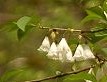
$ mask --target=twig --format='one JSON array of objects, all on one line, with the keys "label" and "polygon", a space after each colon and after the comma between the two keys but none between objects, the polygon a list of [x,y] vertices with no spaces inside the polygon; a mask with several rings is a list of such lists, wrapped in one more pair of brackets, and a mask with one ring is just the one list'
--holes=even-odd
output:
[{"label": "twig", "polygon": [[107,59],[99,57],[100,56],[96,55],[95,56],[98,60],[99,62],[104,61],[102,62],[107,62]]},{"label": "twig", "polygon": [[97,65],[93,65],[91,66],[90,66],[86,68],[79,70],[71,72],[61,73],[61,74],[48,77],[47,77],[43,79],[36,80],[26,81],[24,82],[40,82],[48,80],[57,78],[62,77],[73,74],[75,74],[91,69],[89,68],[93,68]]},{"label": "twig", "polygon": [[59,30],[68,31],[75,32],[88,33],[94,33],[103,31],[107,30],[107,29],[103,28],[103,29],[93,31],[89,30],[80,30],[67,28],[56,28],[44,27],[40,26],[39,25],[40,29],[44,29],[55,30]]}]

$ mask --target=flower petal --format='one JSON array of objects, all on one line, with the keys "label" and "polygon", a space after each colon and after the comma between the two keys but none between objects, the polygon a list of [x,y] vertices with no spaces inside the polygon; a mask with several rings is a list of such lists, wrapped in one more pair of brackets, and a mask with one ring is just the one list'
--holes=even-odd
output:
[{"label": "flower petal", "polygon": [[92,52],[88,45],[84,44],[81,45],[79,44],[75,52],[74,56],[73,56],[75,60],[79,61],[89,59],[95,58],[95,57]]},{"label": "flower petal", "polygon": [[58,45],[58,52],[59,60],[64,61],[72,61],[73,60],[72,55],[71,49],[69,47],[65,39],[66,38],[62,38]]},{"label": "flower petal", "polygon": [[78,61],[84,60],[83,54],[84,56],[84,51],[82,45],[79,44],[78,47],[77,47],[74,55],[73,58]]},{"label": "flower petal", "polygon": [[95,57],[92,52],[88,45],[84,44],[81,46],[83,46],[84,52],[84,58],[86,59],[90,59],[95,58]]},{"label": "flower petal", "polygon": [[42,44],[37,50],[41,51],[48,52],[50,48],[50,44],[49,40],[47,36],[46,35],[42,43]]},{"label": "flower petal", "polygon": [[53,59],[57,59],[57,54],[58,52],[57,47],[55,43],[56,42],[53,42],[47,55],[49,58]]},{"label": "flower petal", "polygon": [[74,61],[74,58],[72,56],[72,52],[70,50],[66,55],[68,61]]}]

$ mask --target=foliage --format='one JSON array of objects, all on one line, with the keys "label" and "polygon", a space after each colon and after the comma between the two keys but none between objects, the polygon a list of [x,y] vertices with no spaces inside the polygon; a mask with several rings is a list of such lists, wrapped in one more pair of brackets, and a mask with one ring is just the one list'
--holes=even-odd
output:
[{"label": "foliage", "polygon": [[[82,33],[84,39],[80,42],[83,42],[83,44],[86,40],[88,43],[92,48],[95,54],[98,54],[99,58],[101,57],[102,58],[107,59],[107,0],[50,0],[44,1],[40,0],[40,2],[37,0],[29,0],[25,1],[27,2],[25,5],[24,1],[26,0],[22,0],[22,2],[19,6],[19,2],[16,1],[13,5],[9,6],[14,8],[9,11],[17,15],[17,19],[16,17],[15,20],[8,20],[11,21],[0,25],[0,34],[1,39],[2,37],[4,38],[0,40],[0,46],[3,42],[3,45],[2,49],[4,49],[7,53],[7,55],[10,55],[8,60],[5,62],[5,66],[2,66],[2,64],[0,61],[1,68],[5,67],[9,70],[4,70],[3,74],[1,74],[0,81],[1,82],[9,82],[22,81],[36,79],[44,77],[55,74],[56,71],[59,70],[66,72],[67,69],[67,71],[73,69],[74,65],[75,64],[67,63],[62,63],[58,61],[53,61],[41,55],[38,56],[38,54],[43,54],[38,52],[37,52],[35,48],[35,44],[37,47],[41,42],[42,36],[43,38],[46,34],[46,29],[45,32],[43,30],[39,29],[39,23],[43,26],[51,28],[56,27],[67,28],[80,29],[85,30],[89,30],[92,32],[90,33]],[[104,64],[100,66],[100,65],[93,69],[94,70],[94,74],[88,74],[87,71],[76,74],[70,75],[72,76],[67,76],[63,78],[63,82],[75,82],[80,81],[78,82],[83,82],[86,80],[90,80],[93,82],[106,82],[107,80],[107,72],[106,67],[107,69],[107,64],[105,61]],[[27,62],[27,68],[18,68],[16,69],[8,66],[12,59],[23,57],[27,58],[26,64]],[[71,38],[70,40],[66,32],[65,35],[68,40],[68,43],[71,44],[71,47],[74,53],[75,49],[74,45],[75,46],[79,41],[78,40],[78,34],[76,35],[72,33]],[[89,65],[89,63],[95,63],[97,61],[97,64],[99,64],[100,60],[91,61],[87,60],[85,64],[81,62],[78,62],[82,64],[76,64],[79,66],[75,69],[80,69],[87,65]],[[14,41],[9,38],[10,37],[9,33],[13,33],[11,32],[15,32],[15,33],[10,36],[18,36],[17,37],[19,41],[19,42]],[[32,10],[35,4],[36,4],[36,11]],[[63,32],[59,32],[59,37],[65,33]],[[1,60],[3,55],[4,58],[4,53],[0,53]],[[20,41],[25,37],[23,36],[27,36],[24,41]],[[68,68],[65,68],[66,64],[68,65]],[[17,65],[19,61],[15,63],[17,67]],[[1,0],[0,3],[3,3],[3,0]],[[11,0],[11,3],[15,1]],[[18,9],[17,13],[15,10],[17,10]],[[4,43],[7,41],[7,44]],[[26,13],[27,11],[28,13],[27,15]],[[9,10],[8,7],[7,10]]]}]

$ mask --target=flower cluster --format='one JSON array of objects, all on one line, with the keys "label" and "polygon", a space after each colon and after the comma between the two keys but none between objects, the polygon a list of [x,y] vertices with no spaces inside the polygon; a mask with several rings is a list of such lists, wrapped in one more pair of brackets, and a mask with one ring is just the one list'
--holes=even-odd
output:
[{"label": "flower cluster", "polygon": [[59,60],[63,62],[65,61],[68,62],[66,61],[71,62],[75,60],[78,61],[89,59],[95,58],[95,57],[92,52],[88,45],[84,44],[80,45],[80,43],[76,49],[75,54],[74,52],[74,57],[71,50],[68,44],[67,43],[66,39],[64,38],[62,38],[60,42],[59,43],[59,44],[54,43],[56,42],[52,42],[51,46],[48,38],[47,36],[46,36],[42,43],[42,44],[39,48],[38,50],[40,51],[44,51],[49,53],[47,55],[50,59]]}]

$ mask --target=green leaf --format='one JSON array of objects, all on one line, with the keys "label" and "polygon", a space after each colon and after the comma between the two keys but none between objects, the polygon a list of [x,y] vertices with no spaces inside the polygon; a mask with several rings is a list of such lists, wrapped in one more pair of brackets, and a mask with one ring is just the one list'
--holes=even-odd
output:
[{"label": "green leaf", "polygon": [[102,29],[106,29],[107,28],[107,24],[103,23],[101,23],[97,24],[93,29],[92,27],[91,31],[101,30]]},{"label": "green leaf", "polygon": [[26,25],[30,22],[31,18],[27,16],[25,16],[21,18],[16,22],[18,23],[16,23],[20,30],[21,29],[22,31],[26,31],[25,30]]},{"label": "green leaf", "polygon": [[[19,41],[30,31],[30,29],[34,27],[37,26],[35,24],[37,24],[40,21],[40,18],[36,16],[27,17],[27,16],[25,16],[21,18],[17,21],[17,23],[14,24],[17,24],[18,27],[18,29],[17,29],[17,37]],[[30,24],[28,25],[28,23]],[[32,20],[31,20],[32,19]],[[30,22],[30,23],[29,22]],[[35,23],[35,24],[34,23]]]},{"label": "green leaf", "polygon": [[90,35],[86,36],[86,40],[87,38],[91,43],[95,43],[105,38],[106,36],[107,38],[107,34],[98,34],[100,35],[92,34],[88,34]]},{"label": "green leaf", "polygon": [[91,20],[96,20],[101,19],[105,21],[106,19],[106,15],[105,17],[104,12],[102,8],[98,7],[93,7],[91,8],[86,10],[87,14],[89,15],[87,16],[83,19],[81,23],[82,23],[82,24]]},{"label": "green leaf", "polygon": [[95,27],[90,30],[96,33],[90,33],[85,36],[87,40],[88,39],[91,43],[95,43],[107,37],[107,31],[106,27],[107,29],[107,24],[102,23],[100,24],[99,24]]},{"label": "green leaf", "polygon": [[21,37],[24,37],[25,33],[26,32],[24,32],[20,29],[18,29],[17,33],[17,37],[19,41],[23,38]]},{"label": "green leaf", "polygon": [[77,80],[90,80],[94,82],[97,82],[94,76],[94,75],[86,73],[87,72],[80,72],[82,73],[75,74],[68,77],[64,80],[66,82],[66,79],[68,82],[68,80],[72,81]]},{"label": "green leaf", "polygon": [[103,9],[100,7],[96,6],[96,7],[91,8],[87,10],[86,11],[88,15],[97,16],[101,17],[105,19],[105,17]]},{"label": "green leaf", "polygon": [[89,15],[85,17],[81,22],[81,24],[83,24],[89,21],[93,20],[97,20],[103,18],[97,15],[91,16],[93,15]]},{"label": "green leaf", "polygon": [[26,31],[23,31],[20,29],[17,30],[17,37],[19,41],[22,40],[23,37],[27,34],[29,34],[27,33],[31,31],[30,30],[34,27],[30,26],[26,26],[26,30],[25,28]]}]

